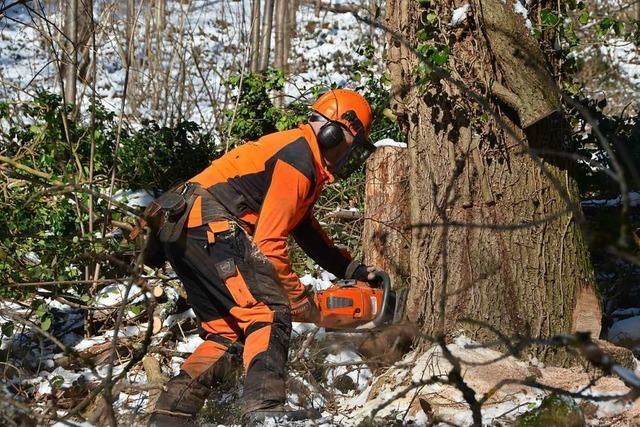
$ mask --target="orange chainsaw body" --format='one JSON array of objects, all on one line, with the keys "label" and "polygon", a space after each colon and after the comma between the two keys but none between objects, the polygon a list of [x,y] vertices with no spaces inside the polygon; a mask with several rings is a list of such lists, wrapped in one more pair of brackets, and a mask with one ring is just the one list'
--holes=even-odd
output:
[{"label": "orange chainsaw body", "polygon": [[371,321],[377,316],[382,304],[384,294],[382,289],[377,288],[373,288],[362,282],[357,281],[345,283],[338,283],[322,291],[317,292],[315,296],[315,301],[320,313],[320,319],[317,326],[333,329],[348,329],[353,328]]}]

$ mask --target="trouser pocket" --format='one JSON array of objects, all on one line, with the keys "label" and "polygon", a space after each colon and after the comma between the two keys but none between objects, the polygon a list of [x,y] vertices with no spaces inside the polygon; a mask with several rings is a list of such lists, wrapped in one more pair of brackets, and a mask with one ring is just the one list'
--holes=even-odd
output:
[{"label": "trouser pocket", "polygon": [[220,278],[223,282],[237,305],[244,308],[255,305],[257,301],[252,294],[243,275],[239,269],[234,258],[229,258],[218,262],[215,265],[216,270]]}]

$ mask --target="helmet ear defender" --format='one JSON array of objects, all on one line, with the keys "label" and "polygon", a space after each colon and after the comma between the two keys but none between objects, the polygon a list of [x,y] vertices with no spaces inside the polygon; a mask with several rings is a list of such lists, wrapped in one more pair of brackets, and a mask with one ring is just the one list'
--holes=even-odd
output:
[{"label": "helmet ear defender", "polygon": [[[347,130],[346,126],[339,122],[331,119],[318,112],[313,112],[310,121],[318,120],[317,116],[320,116],[326,120],[326,123],[321,127],[316,136],[318,142],[321,148],[326,149],[330,149],[336,147],[345,141],[344,130]],[[346,120],[359,129],[362,129],[362,125],[360,121],[353,110],[349,110],[343,114],[341,118]]]},{"label": "helmet ear defender", "polygon": [[321,148],[326,149],[330,149],[338,146],[346,139],[343,132],[343,128],[339,123],[332,121],[327,121],[319,130],[316,138]]}]

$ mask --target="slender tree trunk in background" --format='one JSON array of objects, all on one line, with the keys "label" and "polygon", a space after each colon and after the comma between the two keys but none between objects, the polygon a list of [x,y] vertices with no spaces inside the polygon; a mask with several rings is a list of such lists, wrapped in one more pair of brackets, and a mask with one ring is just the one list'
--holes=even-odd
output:
[{"label": "slender tree trunk in background", "polygon": [[128,105],[130,111],[133,112],[138,110],[138,78],[137,67],[133,67],[133,64],[135,56],[135,44],[131,43],[135,33],[136,17],[135,0],[127,0],[126,29],[125,33],[126,37],[125,44],[125,67],[129,68],[129,79],[127,95],[129,104]]},{"label": "slender tree trunk in background", "polygon": [[[387,55],[395,108],[408,137],[409,206],[412,229],[410,256],[411,289],[408,298],[407,315],[429,335],[452,334],[460,330],[477,339],[491,341],[497,338],[487,329],[463,320],[470,319],[486,323],[511,336],[518,334],[541,338],[572,331],[591,331],[597,338],[600,328],[600,308],[594,288],[594,277],[588,251],[577,223],[581,215],[576,184],[566,167],[557,160],[533,158],[506,132],[465,92],[446,80],[436,81],[425,87],[415,87],[416,58],[407,47],[390,37]],[[451,53],[447,64],[456,78],[478,93],[490,93],[490,105],[529,147],[559,149],[564,139],[557,85],[547,68],[539,47],[509,3],[501,0],[474,0],[467,19],[460,28],[449,30],[451,38],[442,36],[449,45]],[[424,9],[419,1],[387,0],[386,16],[390,27],[402,33],[415,47],[419,42],[416,34],[422,27]],[[553,349],[533,348],[532,352],[547,362],[568,363],[568,354]],[[434,0],[429,7],[440,17],[451,16],[453,5],[445,0]],[[574,210],[568,213],[566,199],[571,200]],[[542,161],[546,174],[536,161]]]},{"label": "slender tree trunk in background", "polygon": [[92,60],[91,56],[92,48],[92,37],[93,27],[92,23],[93,11],[93,0],[79,0],[77,20],[77,49],[80,54],[80,58],[78,61],[78,78],[86,84],[88,84],[92,75],[91,68]]},{"label": "slender tree trunk in background", "polygon": [[166,0],[155,0],[156,20],[158,31],[163,31],[166,27]]},{"label": "slender tree trunk in background", "polygon": [[67,104],[75,104],[76,100],[78,65],[77,43],[78,37],[78,30],[77,26],[78,20],[78,0],[69,0],[66,6],[65,29],[66,40],[65,47],[66,53],[64,57],[64,76],[65,90],[64,97]]},{"label": "slender tree trunk in background", "polygon": [[288,8],[287,12],[288,16],[287,21],[286,36],[284,40],[284,48],[283,46],[285,60],[284,69],[287,74],[290,70],[288,59],[290,55],[291,45],[291,41],[294,36],[295,38],[297,27],[296,29],[297,19],[297,10],[299,6],[299,0],[291,0],[288,4]]},{"label": "slender tree trunk in background", "polygon": [[282,69],[282,46],[284,33],[283,32],[284,27],[283,12],[286,8],[286,1],[282,0],[275,0],[275,10],[274,21],[275,35],[274,58],[274,69]]},{"label": "slender tree trunk in background", "polygon": [[261,0],[253,0],[251,15],[251,29],[250,38],[251,48],[250,71],[253,73],[257,72],[259,66],[260,56],[260,30],[261,26],[260,13],[261,8],[260,7]]},{"label": "slender tree trunk in background", "polygon": [[365,264],[375,266],[389,273],[394,290],[407,284],[409,280],[409,254],[411,232],[406,230],[409,223],[409,213],[408,160],[407,149],[395,147],[382,147],[377,149],[367,162],[366,167],[365,196],[365,216],[362,235],[362,245]]},{"label": "slender tree trunk in background", "polygon": [[271,36],[273,24],[274,4],[274,0],[265,0],[262,26],[262,36],[260,56],[258,71],[265,71],[269,65],[269,59],[271,47]]}]

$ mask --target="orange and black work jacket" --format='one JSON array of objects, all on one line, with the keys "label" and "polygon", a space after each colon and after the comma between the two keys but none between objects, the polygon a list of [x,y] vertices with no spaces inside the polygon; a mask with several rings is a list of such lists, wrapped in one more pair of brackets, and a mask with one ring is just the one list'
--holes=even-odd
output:
[{"label": "orange and black work jacket", "polygon": [[[287,239],[291,234],[304,251],[322,267],[338,277],[343,277],[351,259],[347,253],[337,248],[324,232],[312,213],[312,209],[326,183],[332,181],[333,177],[325,167],[314,132],[307,123],[296,129],[271,134],[239,146],[213,162],[209,167],[190,180],[208,190],[215,202],[223,206],[231,219],[236,220],[252,235],[255,243],[262,253],[271,261],[290,300],[294,301],[303,294],[304,288],[293,270],[288,256]],[[189,215],[187,227],[197,227],[208,223],[213,234],[216,230],[217,218],[208,217],[207,196],[197,198]]]}]

